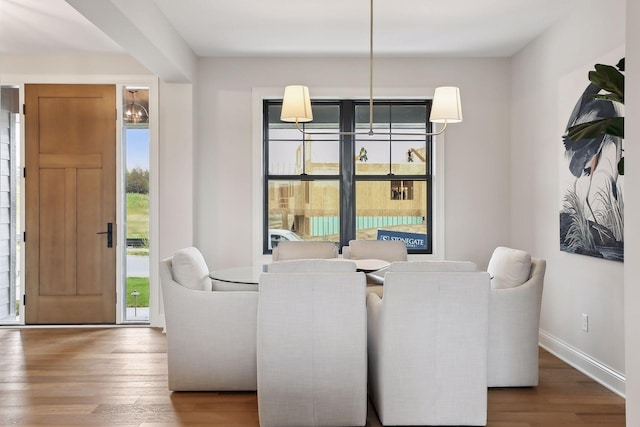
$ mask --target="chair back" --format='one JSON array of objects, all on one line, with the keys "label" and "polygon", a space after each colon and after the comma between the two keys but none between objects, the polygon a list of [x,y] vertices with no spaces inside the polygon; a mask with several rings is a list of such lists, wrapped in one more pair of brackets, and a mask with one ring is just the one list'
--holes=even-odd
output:
[{"label": "chair back", "polygon": [[464,272],[477,271],[478,269],[475,263],[468,261],[426,260],[428,261],[399,261],[391,263],[389,267],[389,272]]},{"label": "chair back", "polygon": [[315,272],[320,273],[345,272],[343,273],[356,272],[356,264],[352,261],[335,258],[330,259],[305,259],[297,260],[277,261],[268,265],[268,273],[311,273]]},{"label": "chair back", "polygon": [[367,404],[367,355],[365,289],[364,273],[264,273],[260,280],[257,345],[259,422],[262,427],[277,426],[361,426],[366,424]]},{"label": "chair back", "polygon": [[407,260],[407,249],[404,242],[395,240],[351,240],[349,243],[349,248],[346,255],[343,247],[343,257],[354,259],[378,259],[385,260],[390,262]]},{"label": "chair back", "polygon": [[528,281],[535,281],[540,282],[540,287],[544,286],[543,285],[546,269],[546,259],[532,258],[531,261],[531,269]]},{"label": "chair back", "polygon": [[383,425],[485,425],[487,413],[487,347],[490,280],[487,272],[386,272],[383,299],[372,293],[367,296],[369,336],[370,395]]},{"label": "chair back", "polygon": [[326,241],[281,241],[272,251],[272,260],[275,261],[302,259],[321,259],[338,258],[338,248],[334,243]]}]

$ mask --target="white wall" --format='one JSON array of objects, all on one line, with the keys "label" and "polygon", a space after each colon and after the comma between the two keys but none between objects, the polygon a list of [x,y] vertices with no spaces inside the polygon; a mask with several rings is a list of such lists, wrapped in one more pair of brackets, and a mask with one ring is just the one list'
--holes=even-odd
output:
[{"label": "white wall", "polygon": [[635,218],[635,221],[628,221],[625,229],[625,253],[627,261],[625,265],[625,311],[626,377],[626,417],[627,427],[640,426],[640,326],[640,312],[638,308],[640,304],[640,256],[640,220],[640,194],[637,190],[640,186],[640,108],[640,32],[637,25],[640,20],[640,3],[636,0],[627,0],[627,22],[626,29],[627,65],[625,93],[626,118],[625,123],[625,136],[628,142],[625,152],[626,171],[625,176],[627,187],[636,190],[627,192],[625,208],[626,219]]},{"label": "white wall", "polygon": [[172,84],[160,82],[160,96],[163,107],[160,112],[160,145],[159,156],[160,164],[159,187],[159,222],[160,236],[159,255],[160,259],[171,256],[178,249],[193,245],[194,226],[193,221],[194,164],[193,131],[193,84]]},{"label": "white wall", "polygon": [[[346,96],[368,92],[368,59],[339,58],[315,59],[229,59],[201,59],[199,64],[195,119],[198,136],[196,150],[196,244],[203,252],[210,268],[217,268],[251,264],[255,254],[252,250],[253,193],[252,174],[262,166],[252,161],[253,143],[252,89],[273,88],[281,92],[286,84],[307,84],[312,92],[314,88],[332,88]],[[446,257],[450,259],[468,259],[485,266],[494,247],[509,242],[509,102],[509,65],[507,59],[376,59],[374,70],[374,87],[406,89],[420,87],[432,88],[414,95],[431,96],[434,87],[442,85],[460,86],[465,121],[458,125],[452,125],[446,135],[446,212]]]},{"label": "white wall", "polygon": [[150,255],[152,277],[158,286],[153,288],[150,298],[150,306],[154,308],[150,319],[152,326],[164,326],[164,311],[159,284],[158,270],[159,260],[173,255],[176,250],[193,245],[194,227],[194,181],[193,88],[193,84],[176,84],[161,82],[159,87],[161,106],[159,113],[159,167],[157,200],[151,199],[151,206],[158,214],[158,229],[152,235],[159,236],[158,251]]},{"label": "white wall", "polygon": [[0,64],[0,77],[5,79],[7,75],[41,75],[45,76],[66,75],[151,75],[149,71],[137,61],[128,55],[117,55],[41,55],[37,56],[27,55],[3,55]]},{"label": "white wall", "polygon": [[[511,127],[511,241],[514,246],[528,249],[536,256],[547,259],[541,323],[542,343],[621,392],[624,387],[619,374],[624,374],[624,298],[623,263],[561,252],[559,248],[559,213],[560,205],[559,170],[562,153],[561,136],[571,111],[564,108],[567,100],[559,99],[568,77],[580,69],[578,87],[586,87],[588,70],[592,68],[595,60],[607,55],[624,55],[625,27],[625,0],[585,0],[567,17],[558,22],[541,36],[512,58]],[[589,314],[589,332],[581,331],[581,313]],[[569,103],[571,109],[580,92]],[[625,214],[628,224],[631,218]]]}]

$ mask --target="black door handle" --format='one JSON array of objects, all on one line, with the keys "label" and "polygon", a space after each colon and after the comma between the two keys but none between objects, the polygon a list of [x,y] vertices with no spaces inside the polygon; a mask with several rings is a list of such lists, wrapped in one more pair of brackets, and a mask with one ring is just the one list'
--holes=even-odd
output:
[{"label": "black door handle", "polygon": [[98,234],[107,234],[107,247],[109,248],[113,247],[113,224],[109,222],[108,224],[107,222],[107,231],[99,232],[95,233]]}]

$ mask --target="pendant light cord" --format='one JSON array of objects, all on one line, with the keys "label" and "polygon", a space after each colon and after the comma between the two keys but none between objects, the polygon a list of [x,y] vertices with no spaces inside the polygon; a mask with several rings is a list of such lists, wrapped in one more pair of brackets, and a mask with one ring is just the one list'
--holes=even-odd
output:
[{"label": "pendant light cord", "polygon": [[[334,132],[330,134],[345,135],[366,135],[370,136],[379,135],[392,135],[394,132],[386,133],[376,133],[373,129],[373,45],[373,0],[370,0],[370,23],[369,46],[370,50],[369,55],[369,75],[370,79],[369,86],[369,128],[368,132],[359,132],[355,131],[349,132]],[[435,136],[444,133],[449,123],[446,120],[439,131],[433,132],[403,132],[402,136]],[[301,128],[297,116],[295,120],[295,125],[298,130],[305,135],[326,135],[329,133],[323,132],[310,132]]]},{"label": "pendant light cord", "polygon": [[370,78],[369,91],[370,95],[369,100],[369,134],[371,137],[374,133],[373,132],[373,0],[370,0],[370,46],[369,65],[370,71],[369,69]]}]

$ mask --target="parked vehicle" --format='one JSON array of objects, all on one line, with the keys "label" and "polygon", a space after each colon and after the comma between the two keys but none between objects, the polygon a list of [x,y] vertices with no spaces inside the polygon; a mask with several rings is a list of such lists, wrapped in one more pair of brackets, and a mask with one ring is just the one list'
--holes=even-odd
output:
[{"label": "parked vehicle", "polygon": [[295,233],[289,230],[283,229],[269,229],[268,244],[268,249],[273,249],[279,242],[284,240],[293,241],[299,241],[304,240],[299,236]]}]

